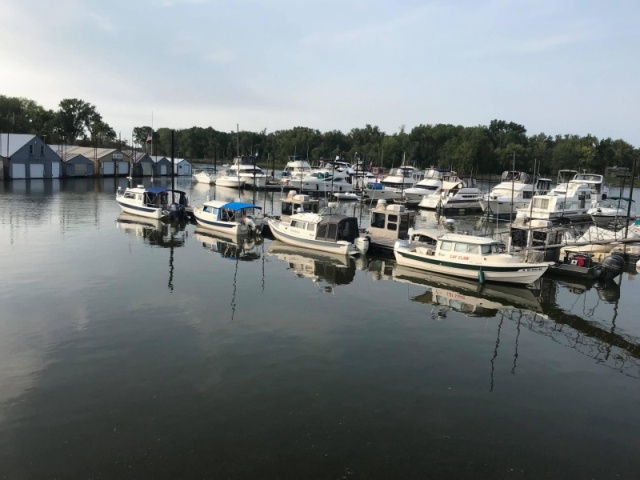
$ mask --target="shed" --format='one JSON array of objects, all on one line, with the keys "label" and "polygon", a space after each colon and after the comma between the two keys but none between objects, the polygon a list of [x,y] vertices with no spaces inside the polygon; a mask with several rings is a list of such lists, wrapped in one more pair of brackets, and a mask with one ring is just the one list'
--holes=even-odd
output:
[{"label": "shed", "polygon": [[187,159],[183,158],[173,158],[174,170],[174,174],[178,176],[192,176],[192,165]]},{"label": "shed", "polygon": [[164,156],[150,156],[154,162],[155,166],[154,171],[154,175],[162,177],[171,175],[171,160]]},{"label": "shed", "polygon": [[128,150],[126,153],[129,155],[132,161],[132,176],[137,177],[141,177],[146,176],[151,177],[155,174],[154,169],[155,164],[153,160],[149,154],[145,152],[134,151]]},{"label": "shed", "polygon": [[93,162],[82,154],[67,154],[62,158],[63,164],[63,176],[70,177],[89,177],[95,175],[95,168]]},{"label": "shed", "polygon": [[44,141],[35,135],[29,134],[16,134],[0,133],[0,159],[2,163],[3,174],[5,178],[10,179],[59,178],[61,173],[61,160],[54,150],[44,143]]}]

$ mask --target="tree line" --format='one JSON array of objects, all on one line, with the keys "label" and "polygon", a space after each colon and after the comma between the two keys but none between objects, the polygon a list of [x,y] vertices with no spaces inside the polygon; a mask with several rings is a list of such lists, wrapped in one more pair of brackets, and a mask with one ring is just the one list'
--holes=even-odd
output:
[{"label": "tree line", "polygon": [[[640,151],[624,140],[607,138],[599,139],[592,135],[557,134],[553,136],[543,133],[528,135],[525,127],[517,123],[494,119],[488,125],[468,126],[444,124],[421,124],[407,131],[403,125],[394,133],[386,133],[367,123],[364,128],[353,128],[347,133],[337,130],[324,132],[302,126],[271,132],[232,131],[224,132],[208,127],[193,127],[174,131],[173,154],[177,157],[184,157],[194,162],[227,162],[238,154],[256,156],[260,165],[282,167],[291,156],[312,161],[339,157],[352,162],[361,159],[365,164],[390,168],[403,162],[423,168],[431,166],[450,167],[461,173],[494,174],[510,168],[515,163],[516,169],[535,171],[551,176],[561,169],[577,169],[602,174],[606,168],[614,166],[631,169]],[[0,95],[0,132],[37,134],[50,144],[75,144],[100,147],[131,148],[130,139],[122,139],[104,120],[94,105],[79,99],[62,99],[57,110],[47,110],[32,100]],[[145,150],[154,155],[172,156],[172,129],[160,128],[154,131],[148,124],[132,128],[133,147]]]}]

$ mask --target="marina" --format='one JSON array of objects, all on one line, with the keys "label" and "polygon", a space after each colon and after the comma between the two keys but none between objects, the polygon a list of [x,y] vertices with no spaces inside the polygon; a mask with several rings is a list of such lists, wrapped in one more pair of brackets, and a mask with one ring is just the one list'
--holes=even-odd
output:
[{"label": "marina", "polygon": [[[23,180],[0,183],[0,261],[7,274],[0,282],[4,294],[0,309],[0,383],[0,464],[7,478],[71,478],[97,476],[105,478],[180,477],[281,478],[285,469],[292,478],[416,478],[422,471],[448,478],[634,478],[639,466],[635,443],[640,416],[636,403],[640,390],[640,338],[638,276],[635,265],[627,261],[623,272],[611,280],[546,275],[524,287],[480,282],[396,265],[394,258],[371,249],[363,256],[337,255],[284,244],[267,236],[231,238],[189,222],[169,222],[121,212],[114,196],[129,186],[126,178]],[[273,218],[305,205],[311,211],[319,205],[309,197],[292,194],[284,211],[280,202],[287,192],[242,190],[198,183],[187,177],[175,181],[194,207],[211,201],[254,205]],[[406,214],[406,228],[448,230],[444,220],[433,212],[417,212],[400,205],[379,205],[387,227],[390,215]],[[449,224],[460,235],[495,234],[498,227],[480,214],[458,217]],[[338,202],[339,209],[365,230],[375,224],[376,203]],[[156,188],[171,188],[169,178],[153,183]]]}]

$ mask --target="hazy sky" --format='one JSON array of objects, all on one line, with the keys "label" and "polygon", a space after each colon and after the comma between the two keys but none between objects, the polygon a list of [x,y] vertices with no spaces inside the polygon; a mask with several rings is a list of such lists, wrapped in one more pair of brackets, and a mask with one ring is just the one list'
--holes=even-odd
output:
[{"label": "hazy sky", "polygon": [[600,138],[622,138],[640,147],[640,5],[639,1],[541,0],[450,1],[384,0],[0,0],[0,94],[30,98],[47,108],[56,109],[62,98],[80,98],[95,105],[106,121],[126,139],[134,126],[149,125],[172,128],[212,127],[218,130],[278,130],[299,126],[346,132],[372,123],[389,134],[421,124],[487,125],[495,118],[524,124],[529,134],[592,134]]}]

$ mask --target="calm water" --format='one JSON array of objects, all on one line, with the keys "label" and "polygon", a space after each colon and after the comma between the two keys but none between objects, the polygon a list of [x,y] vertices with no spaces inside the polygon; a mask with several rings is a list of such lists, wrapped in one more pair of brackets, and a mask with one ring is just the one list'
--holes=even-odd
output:
[{"label": "calm water", "polygon": [[[398,268],[388,259],[370,257],[351,262],[292,249],[268,240],[236,248],[189,225],[174,228],[118,222],[114,179],[56,182],[32,181],[0,184],[0,291],[0,478],[183,478],[330,479],[353,478],[637,478],[640,460],[637,436],[640,425],[640,298],[635,268],[606,288],[544,279],[534,290],[486,285],[480,292],[475,285]],[[233,199],[236,193],[178,181],[196,204],[208,195]],[[255,202],[277,211],[277,195],[258,194]],[[367,213],[349,206],[366,223]],[[466,220],[475,229],[479,222]]]}]

